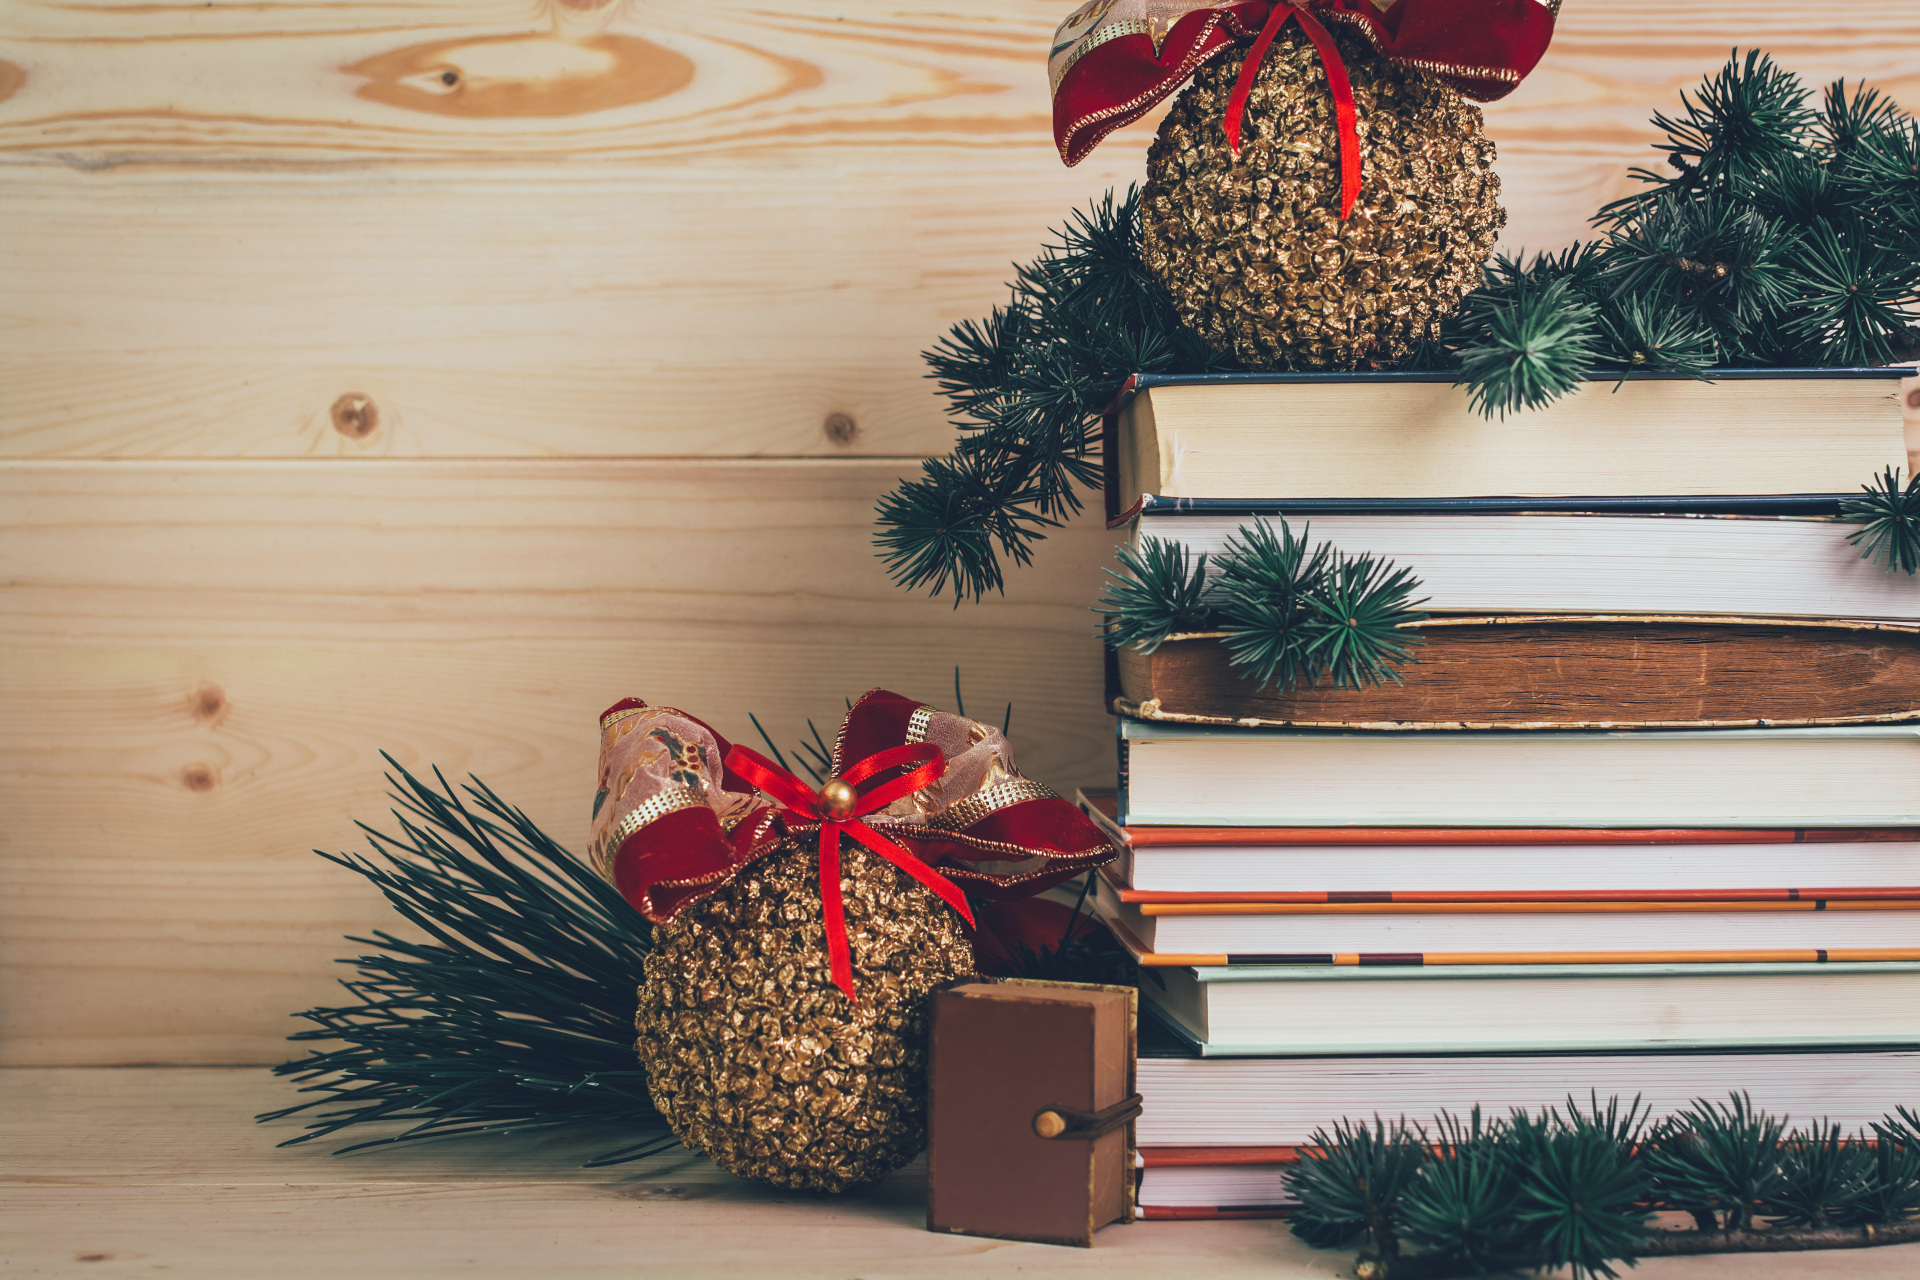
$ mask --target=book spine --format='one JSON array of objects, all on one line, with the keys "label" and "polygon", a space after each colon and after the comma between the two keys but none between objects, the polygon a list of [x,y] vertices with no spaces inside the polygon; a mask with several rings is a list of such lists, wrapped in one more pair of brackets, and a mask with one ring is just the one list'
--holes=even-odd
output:
[{"label": "book spine", "polygon": [[1118,722],[1119,731],[1116,736],[1117,750],[1117,774],[1116,823],[1124,828],[1128,822],[1129,807],[1130,743],[1124,732],[1125,722]]},{"label": "book spine", "polygon": [[1120,527],[1140,511],[1142,505],[1137,502],[1124,515],[1120,509],[1121,500],[1118,458],[1119,448],[1118,442],[1120,413],[1125,402],[1131,398],[1139,384],[1140,374],[1129,377],[1103,412],[1101,420],[1100,449],[1103,478],[1104,515],[1108,529]]}]

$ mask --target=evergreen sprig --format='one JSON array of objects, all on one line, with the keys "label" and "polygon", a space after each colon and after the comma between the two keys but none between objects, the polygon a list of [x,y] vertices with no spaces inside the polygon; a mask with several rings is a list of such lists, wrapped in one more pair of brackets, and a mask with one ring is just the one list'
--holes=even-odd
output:
[{"label": "evergreen sprig", "polygon": [[[1758,51],[1737,52],[1695,91],[1682,94],[1679,112],[1654,116],[1666,169],[1635,168],[1646,189],[1605,205],[1593,219],[1601,236],[1553,254],[1495,259],[1459,311],[1402,363],[1403,370],[1451,371],[1489,416],[1542,406],[1591,378],[1636,372],[1702,378],[1714,368],[1880,364],[1920,358],[1920,124],[1872,87],[1836,81],[1815,96],[1791,73]],[[1167,297],[1139,260],[1138,192],[1131,188],[1073,213],[1034,262],[1017,268],[1005,305],[955,327],[924,355],[961,435],[952,459],[935,459],[879,503],[876,544],[899,585],[961,600],[1004,589],[1004,562],[1024,565],[1047,532],[1081,508],[1080,490],[1099,479],[1094,433],[1099,414],[1133,373],[1205,374],[1237,367],[1180,325]]]},{"label": "evergreen sprig", "polygon": [[1264,688],[1277,685],[1282,691],[1330,680],[1337,689],[1400,682],[1397,669],[1424,640],[1402,628],[1427,617],[1410,598],[1420,584],[1411,571],[1369,556],[1343,554],[1329,542],[1311,545],[1306,526],[1298,537],[1283,517],[1277,531],[1262,517],[1230,537],[1209,581],[1205,553],[1195,558],[1177,541],[1148,537],[1137,548],[1123,544],[1116,553],[1123,571],[1105,570],[1110,578],[1096,612],[1103,614],[1103,635],[1111,647],[1153,652],[1171,634],[1184,631],[1222,630],[1231,661]]},{"label": "evergreen sprig", "polygon": [[1317,1129],[1284,1180],[1300,1204],[1289,1217],[1290,1230],[1315,1247],[1330,1249],[1360,1239],[1369,1253],[1390,1257],[1398,1254],[1402,1199],[1427,1156],[1428,1146],[1424,1131],[1401,1120],[1390,1125],[1376,1116],[1371,1123],[1340,1120],[1330,1132]]},{"label": "evergreen sprig", "polygon": [[[1443,1111],[1428,1130],[1402,1121],[1341,1122],[1314,1135],[1284,1179],[1299,1204],[1290,1221],[1293,1232],[1314,1246],[1360,1245],[1359,1274],[1379,1280],[1419,1280],[1567,1267],[1577,1279],[1618,1276],[1612,1264],[1650,1255],[1730,1249],[1835,1247],[1920,1237],[1920,1116],[1903,1107],[1854,1137],[1826,1120],[1796,1131],[1735,1093],[1725,1102],[1702,1101],[1652,1126],[1638,1101],[1578,1104],[1484,1120],[1477,1107],[1464,1121]],[[1651,1231],[1648,1219],[1661,1208],[1689,1211],[1698,1223],[1696,1232]]]},{"label": "evergreen sprig", "polygon": [[1399,1211],[1403,1238],[1420,1250],[1441,1254],[1471,1273],[1492,1275],[1526,1264],[1532,1252],[1528,1230],[1514,1211],[1521,1171],[1513,1157],[1510,1127],[1499,1119],[1485,1124],[1477,1106],[1466,1123],[1445,1112],[1435,1119],[1435,1137],[1416,1173],[1400,1198]]},{"label": "evergreen sprig", "polygon": [[1842,518],[1865,526],[1848,538],[1851,543],[1862,547],[1862,557],[1881,564],[1885,569],[1913,575],[1920,573],[1920,472],[1902,486],[1899,469],[1889,468],[1872,483],[1862,486],[1864,496],[1842,503]]},{"label": "evergreen sprig", "polygon": [[1591,1276],[1615,1277],[1609,1261],[1630,1257],[1647,1236],[1645,1198],[1648,1177],[1634,1158],[1645,1116],[1637,1098],[1624,1111],[1613,1098],[1603,1111],[1592,1096],[1584,1112],[1570,1098],[1564,1114],[1553,1108],[1537,1120],[1517,1111],[1511,1121],[1513,1159],[1519,1168],[1519,1192],[1513,1215],[1532,1242],[1533,1257],[1547,1268],[1570,1267],[1576,1280]]},{"label": "evergreen sprig", "polygon": [[520,1132],[586,1123],[630,1141],[590,1162],[596,1166],[639,1158],[675,1144],[652,1104],[633,1047],[634,994],[651,941],[651,926],[610,885],[477,779],[456,791],[436,769],[437,788],[421,781],[388,756],[397,836],[360,823],[375,856],[320,854],[371,881],[401,915],[433,940],[419,943],[384,932],[348,939],[380,951],[345,961],[357,975],[341,982],[354,1001],[296,1015],[315,1025],[289,1038],[297,1042],[345,1042],[274,1068],[319,1097],[259,1116],[262,1121],[311,1111],[307,1131],[281,1145],[305,1142],[373,1122],[405,1122],[404,1131],[351,1144],[342,1151],[418,1139],[484,1132]]},{"label": "evergreen sprig", "polygon": [[1168,636],[1179,632],[1207,630],[1212,622],[1212,608],[1207,602],[1206,552],[1193,557],[1180,542],[1150,536],[1142,539],[1138,547],[1123,543],[1116,552],[1122,571],[1104,570],[1110,581],[1105,585],[1097,611],[1103,615],[1103,634],[1111,648],[1132,646],[1144,653],[1153,653]]},{"label": "evergreen sprig", "polygon": [[1026,563],[1032,543],[1083,506],[1079,490],[1098,482],[1097,429],[1100,414],[1131,373],[1230,367],[1178,323],[1169,300],[1141,262],[1137,189],[1075,211],[1033,262],[1016,267],[1007,302],[982,321],[963,321],[923,355],[962,435],[951,459],[929,459],[920,478],[906,482],[880,502],[878,546],[896,583],[961,600],[1004,589],[1000,558]]},{"label": "evergreen sprig", "polygon": [[1745,1094],[1734,1094],[1724,1103],[1700,1100],[1654,1130],[1644,1160],[1652,1176],[1652,1192],[1659,1202],[1693,1215],[1703,1229],[1752,1230],[1755,1218],[1785,1189],[1782,1143],[1785,1122],[1755,1109]]},{"label": "evergreen sprig", "polygon": [[[1656,112],[1651,123],[1668,135],[1656,148],[1666,152],[1673,177],[1638,167],[1632,171],[1636,177],[1672,192],[1690,194],[1761,185],[1784,163],[1803,153],[1819,118],[1807,105],[1808,93],[1797,78],[1759,50],[1751,50],[1742,62],[1736,50],[1722,70],[1707,79],[1691,97],[1681,91],[1681,113],[1675,118]],[[1601,219],[1625,221],[1631,216],[1633,201],[1629,198],[1610,203],[1601,210]]]},{"label": "evergreen sprig", "polygon": [[1592,366],[1595,354],[1595,307],[1576,293],[1570,279],[1561,278],[1540,282],[1525,277],[1502,295],[1487,294],[1478,300],[1476,321],[1484,336],[1457,349],[1462,382],[1470,387],[1473,406],[1487,416],[1541,407],[1574,388]]}]

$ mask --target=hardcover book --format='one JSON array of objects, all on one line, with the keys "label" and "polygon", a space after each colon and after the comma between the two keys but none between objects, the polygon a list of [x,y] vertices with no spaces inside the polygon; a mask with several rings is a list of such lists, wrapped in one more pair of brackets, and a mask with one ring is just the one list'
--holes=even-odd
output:
[{"label": "hardcover book", "polygon": [[1257,896],[1328,900],[1362,894],[1401,900],[1437,899],[1690,897],[1791,899],[1849,895],[1912,896],[1888,888],[1920,885],[1920,827],[1854,828],[1266,827],[1119,825],[1116,793],[1082,793],[1077,802],[1121,852],[1108,869],[1124,901],[1239,900]]},{"label": "hardcover book", "polygon": [[1122,825],[1322,826],[1869,827],[1920,825],[1920,726],[1876,725],[1813,728],[1511,733],[1464,731],[1412,734],[1235,728],[1121,720],[1119,725]]},{"label": "hardcover book", "polygon": [[[1830,517],[1595,513],[1435,514],[1414,510],[1312,515],[1278,503],[1242,505],[1285,515],[1294,534],[1395,563],[1416,573],[1428,612],[1488,615],[1513,613],[1832,618],[1920,621],[1920,580],[1867,560],[1847,538],[1857,527]],[[1188,511],[1140,517],[1135,539],[1169,538],[1214,560],[1252,515]]]},{"label": "hardcover book", "polygon": [[1333,1118],[1380,1115],[1425,1121],[1443,1109],[1462,1115],[1478,1104],[1492,1114],[1565,1106],[1568,1096],[1631,1099],[1637,1095],[1656,1116],[1681,1111],[1695,1098],[1745,1090],[1759,1109],[1800,1119],[1823,1116],[1849,1128],[1862,1127],[1912,1097],[1920,1072],[1920,1051],[1905,1049],[1661,1051],[1581,1054],[1505,1053],[1376,1057],[1202,1057],[1188,1045],[1149,1053],[1144,1040],[1140,1067],[1142,1159],[1145,1168],[1264,1166],[1277,1172]]},{"label": "hardcover book", "polygon": [[[1158,1013],[1203,1056],[1426,1054],[1873,1047],[1920,1050],[1920,960],[1875,962],[1676,964],[1473,965],[1460,967],[1288,965],[1157,968],[1143,976],[1142,991]],[[1161,1129],[1150,1078],[1140,1088],[1147,1102],[1139,1140],[1145,1143],[1304,1141],[1301,1132],[1279,1136],[1262,1130],[1231,1139]],[[1352,1111],[1321,1111],[1322,1120]]]},{"label": "hardcover book", "polygon": [[1293,958],[1475,954],[1516,963],[1549,963],[1563,953],[1668,953],[1678,949],[1708,952],[1793,949],[1837,955],[1897,951],[1920,960],[1920,891],[1909,889],[1905,898],[1872,898],[1722,901],[1382,901],[1375,898],[1326,902],[1124,902],[1104,877],[1095,877],[1094,899],[1100,917],[1122,942],[1148,962],[1159,964],[1281,963]]},{"label": "hardcover book", "polygon": [[1450,373],[1141,375],[1131,378],[1105,419],[1103,434],[1110,519],[1134,515],[1143,494],[1179,498],[1436,498],[1456,496],[1785,495],[1849,493],[1884,468],[1906,464],[1897,381],[1913,369],[1711,370],[1712,383],[1648,374],[1598,375],[1546,407],[1483,418]]},{"label": "hardcover book", "polygon": [[1171,635],[1149,654],[1129,645],[1114,651],[1120,687],[1111,709],[1138,718],[1204,723],[1377,728],[1393,730],[1475,728],[1538,729],[1781,726],[1920,720],[1920,625],[1879,622],[1788,620],[1731,617],[1497,616],[1434,617],[1416,626],[1422,642],[1395,681],[1372,687],[1262,687],[1235,665],[1222,633]]}]

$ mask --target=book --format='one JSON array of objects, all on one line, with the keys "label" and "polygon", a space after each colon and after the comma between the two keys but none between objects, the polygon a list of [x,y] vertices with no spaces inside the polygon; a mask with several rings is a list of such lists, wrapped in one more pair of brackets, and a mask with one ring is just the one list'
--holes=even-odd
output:
[{"label": "book", "polygon": [[[1481,965],[1454,967],[1289,965],[1155,968],[1143,975],[1142,992],[1158,1013],[1203,1056],[1428,1054],[1872,1046],[1920,1050],[1920,960],[1816,963]],[[1218,1140],[1155,1130],[1150,1109],[1137,1139],[1142,1144]],[[1302,1138],[1250,1135],[1245,1142],[1298,1142]],[[1562,1085],[1601,1086],[1603,1081],[1565,1078]]]},{"label": "book", "polygon": [[1140,1205],[1135,1212],[1138,1219],[1153,1221],[1207,1221],[1249,1219],[1271,1219],[1284,1217],[1293,1205],[1284,1203],[1272,1206],[1182,1206]]},{"label": "book", "polygon": [[1148,1157],[1140,1173],[1136,1199],[1142,1217],[1169,1219],[1280,1216],[1298,1201],[1285,1190],[1284,1171],[1292,1161],[1258,1164],[1234,1161],[1214,1164],[1161,1164]]},{"label": "book", "polygon": [[1898,381],[1910,368],[1715,371],[1713,383],[1653,375],[1598,375],[1546,407],[1483,418],[1450,373],[1137,375],[1129,380],[1102,423],[1110,518],[1131,514],[1143,495],[1217,499],[1378,497],[1672,495],[1795,495],[1850,492],[1885,467],[1905,465]]},{"label": "book", "polygon": [[1233,665],[1223,632],[1170,636],[1149,654],[1130,646],[1114,651],[1120,689],[1110,702],[1114,712],[1138,718],[1204,723],[1406,730],[1468,728],[1546,729],[1779,726],[1920,720],[1920,624],[1831,620],[1650,616],[1498,615],[1430,618],[1414,630],[1423,642],[1399,671],[1399,682],[1370,687],[1265,687]]},{"label": "book", "polygon": [[1807,728],[1513,733],[1465,730],[1414,734],[1235,728],[1119,720],[1121,825],[1307,826],[1872,827],[1920,825],[1920,726],[1877,725]]},{"label": "book", "polygon": [[1899,899],[1698,901],[1506,901],[1176,902],[1124,902],[1108,879],[1098,877],[1092,894],[1099,917],[1131,950],[1158,957],[1228,956],[1228,963],[1282,962],[1281,957],[1350,954],[1484,953],[1491,955],[1671,951],[1684,939],[1686,949],[1714,952],[1772,948],[1833,952],[1910,948],[1920,957],[1920,893]]},{"label": "book", "polygon": [[1196,826],[1121,826],[1116,820],[1117,794],[1080,792],[1075,800],[1120,851],[1106,870],[1125,901],[1235,901],[1269,894],[1283,901],[1310,894],[1331,902],[1355,894],[1386,895],[1388,900],[1491,900],[1549,895],[1560,898],[1690,897],[1786,899],[1839,896],[1855,891],[1881,896],[1904,896],[1900,886],[1920,885],[1920,827],[1873,828],[1649,829],[1623,828],[1287,828]]},{"label": "book", "polygon": [[[1847,540],[1859,526],[1829,518],[1682,514],[1638,515],[1581,513],[1421,514],[1394,511],[1302,517],[1283,503],[1269,506],[1274,515],[1287,513],[1292,532],[1352,554],[1366,553],[1411,570],[1421,580],[1417,593],[1429,612],[1791,617],[1920,621],[1920,579],[1883,569]],[[1251,516],[1188,512],[1140,516],[1134,536],[1176,539],[1191,552],[1216,556]]]},{"label": "book", "polygon": [[1091,1248],[1095,1231],[1113,1221],[1132,1221],[1137,994],[1131,987],[1015,980],[947,984],[932,996],[928,1018],[926,1226],[933,1231]]},{"label": "book", "polygon": [[[1745,1090],[1757,1108],[1801,1122],[1824,1117],[1854,1130],[1882,1117],[1899,1104],[1911,1105],[1920,1071],[1920,1052],[1909,1049],[1442,1055],[1365,1058],[1332,1057],[1204,1058],[1183,1055],[1149,1056],[1143,1046],[1140,1070],[1142,1159],[1145,1168],[1229,1168],[1242,1151],[1274,1178],[1315,1133],[1340,1118],[1402,1117],[1426,1124],[1442,1109],[1462,1116],[1478,1103],[1486,1114],[1504,1115],[1510,1108],[1540,1109],[1618,1097],[1624,1105],[1637,1095],[1654,1116],[1666,1116],[1685,1109],[1693,1099]],[[1159,1156],[1161,1150],[1180,1152],[1177,1164]]]}]

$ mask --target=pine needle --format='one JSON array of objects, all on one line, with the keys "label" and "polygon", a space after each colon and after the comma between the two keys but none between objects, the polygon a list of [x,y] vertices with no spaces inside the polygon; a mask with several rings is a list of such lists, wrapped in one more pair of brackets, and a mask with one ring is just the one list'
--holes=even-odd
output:
[{"label": "pine needle", "polygon": [[466,1134],[522,1132],[586,1124],[631,1140],[594,1164],[637,1159],[675,1145],[652,1105],[633,1047],[635,998],[652,928],[615,890],[476,778],[456,791],[436,769],[431,787],[388,756],[397,836],[360,824],[376,856],[320,854],[374,883],[396,910],[433,940],[417,943],[382,931],[348,940],[379,950],[340,962],[356,970],[342,985],[355,1001],[297,1014],[314,1026],[289,1038],[298,1042],[344,1042],[274,1068],[319,1097],[259,1116],[263,1121],[312,1112],[306,1132],[280,1145],[310,1141],[376,1122],[406,1122],[405,1131],[340,1147],[342,1152],[418,1139]]}]

